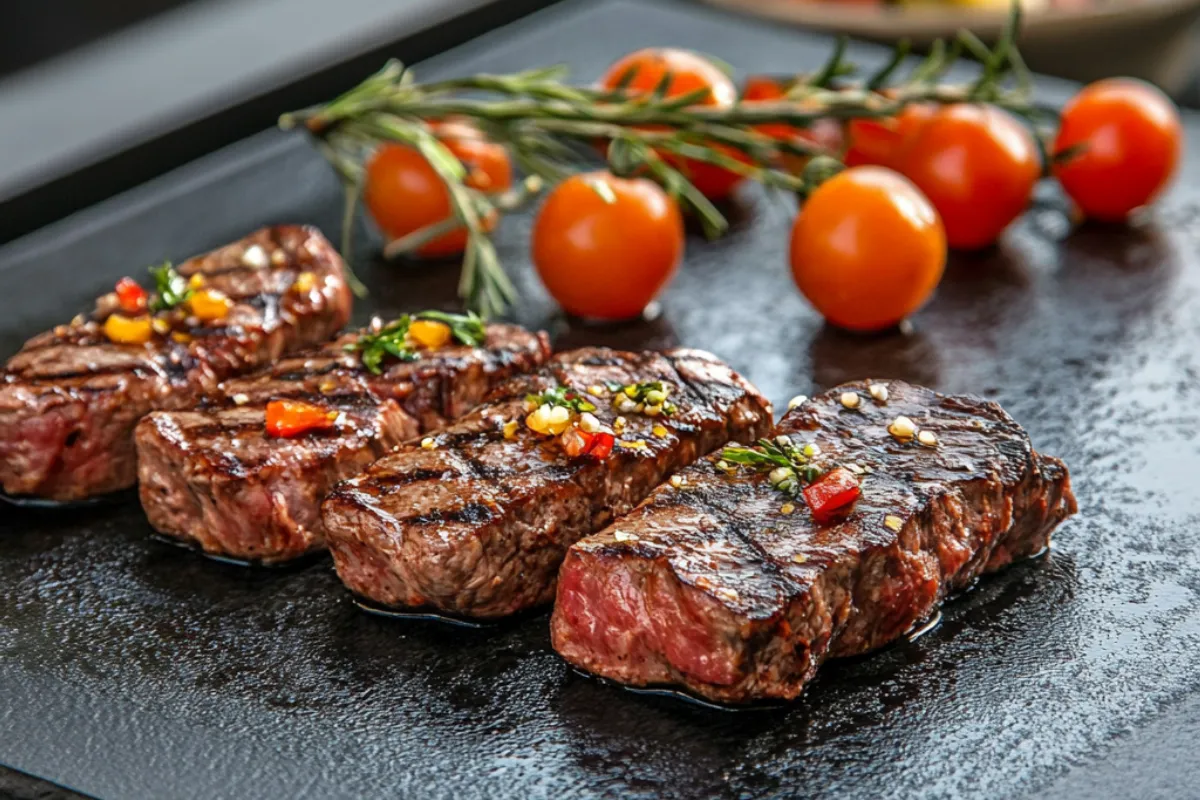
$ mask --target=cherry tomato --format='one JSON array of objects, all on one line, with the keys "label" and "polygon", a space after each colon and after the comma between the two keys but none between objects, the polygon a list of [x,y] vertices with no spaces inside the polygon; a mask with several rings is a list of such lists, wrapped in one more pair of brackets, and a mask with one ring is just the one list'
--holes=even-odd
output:
[{"label": "cherry tomato", "polygon": [[[769,123],[753,126],[754,130],[781,141],[797,139],[816,145],[829,152],[835,154],[843,148],[842,125],[835,119],[818,119],[807,128],[778,123]],[[777,102],[785,98],[787,91],[787,82],[771,76],[752,76],[747,79],[743,88],[742,103]],[[794,174],[802,172],[808,160],[806,157],[786,154],[782,157],[780,166]]]},{"label": "cherry tomato", "polygon": [[1066,192],[1086,216],[1102,221],[1121,221],[1136,209],[1152,202],[1174,175],[1182,152],[1182,129],[1178,111],[1170,99],[1154,86],[1134,79],[1117,78],[1102,80],[1087,86],[1067,104],[1062,113],[1061,126],[1053,147],[1055,155],[1079,146],[1080,152],[1055,165],[1054,173]]},{"label": "cherry tomato", "polygon": [[857,500],[861,493],[859,481],[851,471],[843,467],[837,467],[804,488],[802,492],[814,518],[819,523],[827,523],[838,513]]},{"label": "cherry tomato", "polygon": [[[432,224],[445,220],[453,214],[448,192],[439,176],[415,148],[398,144],[384,144],[368,162],[363,198],[366,206],[384,234],[391,239],[396,239]],[[463,164],[468,173],[465,184],[487,192],[503,191],[512,185],[512,169],[508,155],[502,146],[470,134],[458,122],[457,127],[433,128],[445,145]],[[425,257],[443,257],[463,252],[467,237],[465,230],[461,229],[446,234],[423,245],[417,253]],[[489,230],[494,224],[495,219],[483,221]]]},{"label": "cherry tomato", "polygon": [[548,194],[533,225],[532,259],[547,290],[567,312],[578,316],[609,320],[629,319],[640,314],[672,277],[681,259],[684,243],[683,221],[678,206],[658,185],[646,179],[623,179],[606,172],[595,172],[568,177]]},{"label": "cherry tomato", "polygon": [[294,437],[309,431],[331,429],[338,414],[313,404],[296,400],[272,400],[267,404],[265,425],[268,434],[275,437],[288,438]]},{"label": "cherry tomato", "polygon": [[865,118],[851,120],[847,126],[848,147],[843,159],[846,166],[877,165],[899,170],[902,166],[905,153],[918,132],[937,111],[936,104],[916,103],[905,106],[897,116],[874,119]]},{"label": "cherry tomato", "polygon": [[[650,48],[637,51],[622,58],[611,66],[599,82],[602,88],[615,89],[632,70],[632,77],[624,87],[631,93],[648,93],[654,90],[669,71],[672,77],[664,95],[672,97],[707,88],[709,94],[697,105],[730,108],[737,100],[736,88],[730,78],[709,61],[690,51],[671,48]],[[718,166],[692,159],[681,159],[667,155],[663,157],[683,173],[707,198],[718,200],[727,197],[743,179],[741,175]],[[744,154],[733,148],[717,146],[718,150],[734,158],[748,160]]]},{"label": "cherry tomato", "polygon": [[790,255],[793,276],[802,293],[830,323],[851,330],[870,331],[892,327],[918,309],[929,297],[940,280],[945,266],[946,244],[942,223],[932,205],[910,181],[889,169],[865,166],[847,169],[819,186],[802,206],[791,234]]},{"label": "cherry tomato", "polygon": [[960,104],[942,107],[919,130],[905,152],[901,170],[926,196],[938,211],[943,222],[949,247],[962,249],[978,249],[993,244],[1006,227],[1026,209],[1041,171],[1038,149],[1029,131],[1007,112],[991,106]]}]

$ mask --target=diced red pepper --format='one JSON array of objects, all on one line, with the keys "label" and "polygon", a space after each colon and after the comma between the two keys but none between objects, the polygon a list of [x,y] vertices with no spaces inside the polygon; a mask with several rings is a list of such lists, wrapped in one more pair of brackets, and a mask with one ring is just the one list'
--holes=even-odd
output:
[{"label": "diced red pepper", "polygon": [[586,453],[591,446],[594,438],[592,434],[575,426],[566,429],[561,437],[563,449],[569,457],[577,457]]},{"label": "diced red pepper", "polygon": [[116,283],[115,290],[120,308],[124,312],[131,315],[140,313],[146,309],[148,297],[147,292],[135,281],[129,277],[125,277]]},{"label": "diced red pepper", "polygon": [[331,429],[337,417],[337,413],[303,401],[289,400],[273,400],[268,405],[266,411],[266,429],[269,435],[284,438],[291,438],[310,431]]},{"label": "diced red pepper", "polygon": [[815,520],[822,524],[828,521],[838,512],[857,500],[861,492],[857,477],[847,469],[839,467],[834,469],[803,489],[803,494]]},{"label": "diced red pepper", "polygon": [[612,452],[615,442],[615,436],[611,433],[600,431],[593,435],[591,444],[587,454],[599,460],[607,458]]}]

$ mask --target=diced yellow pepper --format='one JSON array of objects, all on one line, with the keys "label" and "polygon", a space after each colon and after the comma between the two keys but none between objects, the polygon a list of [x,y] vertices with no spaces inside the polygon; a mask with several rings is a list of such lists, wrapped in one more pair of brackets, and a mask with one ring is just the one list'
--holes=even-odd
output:
[{"label": "diced yellow pepper", "polygon": [[153,328],[150,318],[144,315],[132,318],[119,314],[112,314],[105,320],[104,331],[107,337],[114,342],[124,344],[143,344],[149,341],[153,335]]},{"label": "diced yellow pepper", "polygon": [[193,290],[198,290],[205,285],[205,276],[201,273],[195,273],[188,279],[188,287]]},{"label": "diced yellow pepper", "polygon": [[298,294],[308,294],[316,287],[316,275],[312,272],[306,271],[299,274],[294,282],[293,287]]},{"label": "diced yellow pepper", "polygon": [[442,347],[448,343],[451,337],[451,328],[446,324],[438,321],[417,319],[409,325],[408,336],[419,346],[432,350]]},{"label": "diced yellow pepper", "polygon": [[224,293],[214,289],[206,289],[194,293],[188,303],[192,314],[203,321],[213,321],[225,318],[234,304]]}]

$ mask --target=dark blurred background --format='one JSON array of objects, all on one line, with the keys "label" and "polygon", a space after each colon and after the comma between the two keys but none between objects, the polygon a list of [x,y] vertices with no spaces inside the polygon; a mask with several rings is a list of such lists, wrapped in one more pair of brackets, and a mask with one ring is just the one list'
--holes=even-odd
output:
[{"label": "dark blurred background", "polygon": [[[392,55],[410,62],[425,58],[556,2],[550,0],[5,0],[0,5],[0,242],[8,241],[222,146],[271,127],[280,111],[319,102],[354,84]],[[1200,12],[1200,0],[1022,0],[1026,9],[1021,48],[1034,70],[1084,81],[1111,74],[1139,75],[1160,85],[1184,104],[1195,105],[1197,37],[1193,31]],[[919,47],[964,25],[986,37],[996,34],[1006,15],[1008,0],[645,0],[686,7],[704,2],[739,14],[824,33],[840,32],[884,42],[906,35]]]}]

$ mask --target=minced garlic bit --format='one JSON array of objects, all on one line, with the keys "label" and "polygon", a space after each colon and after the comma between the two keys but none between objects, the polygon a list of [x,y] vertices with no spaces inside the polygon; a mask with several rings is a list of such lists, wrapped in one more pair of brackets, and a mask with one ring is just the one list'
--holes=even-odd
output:
[{"label": "minced garlic bit", "polygon": [[669,432],[667,428],[661,425],[656,425],[652,428],[652,432],[656,437],[661,438],[668,436]]},{"label": "minced garlic bit", "polygon": [[800,554],[796,554],[791,558],[792,562],[799,564],[804,563],[808,560],[806,555]]},{"label": "minced garlic bit", "polygon": [[721,587],[714,590],[714,595],[723,600],[734,602],[739,599],[739,595],[735,590],[725,587]]},{"label": "minced garlic bit", "polygon": [[421,442],[421,448],[428,450],[432,450],[437,448],[437,443],[434,438],[430,437],[425,437]]},{"label": "minced garlic bit", "polygon": [[723,460],[719,460],[715,465],[717,469],[726,472],[730,471],[731,467],[729,463]]},{"label": "minced garlic bit", "polygon": [[335,390],[338,384],[333,378],[325,378],[319,383],[318,388],[322,394],[327,394]]},{"label": "minced garlic bit", "polygon": [[821,454],[821,447],[815,443],[809,443],[804,446],[803,452],[806,457],[812,458]]},{"label": "minced garlic bit", "polygon": [[918,442],[922,445],[928,447],[936,447],[938,444],[938,440],[936,436],[932,431],[926,430],[922,430],[916,437]]},{"label": "minced garlic bit", "polygon": [[617,416],[613,423],[613,429],[615,433],[619,434],[623,433],[627,425],[627,421],[625,417],[621,416]]},{"label": "minced garlic bit", "polygon": [[672,475],[669,480],[670,485],[675,488],[680,488],[686,483],[686,479],[680,475]]},{"label": "minced garlic bit", "polygon": [[840,395],[840,402],[842,406],[848,409],[855,409],[859,407],[861,403],[861,397],[855,392],[845,392]]},{"label": "minced garlic bit", "polygon": [[795,504],[790,502],[785,504],[780,508],[780,512],[785,515],[789,515],[793,513],[796,508]]},{"label": "minced garlic bit", "polygon": [[511,440],[515,438],[518,426],[518,421],[512,420],[505,423],[503,427],[503,434],[505,439]]},{"label": "minced garlic bit", "polygon": [[886,527],[893,531],[900,531],[903,526],[903,520],[898,516],[889,514],[885,516],[884,523]]},{"label": "minced garlic bit", "polygon": [[244,393],[237,393],[232,396],[232,400],[234,404],[239,406],[244,405],[249,402],[249,396]]},{"label": "minced garlic bit", "polygon": [[912,439],[916,433],[916,425],[911,419],[905,416],[897,416],[889,425],[887,430],[893,437],[899,440],[906,441]]},{"label": "minced garlic bit", "polygon": [[887,386],[879,383],[869,385],[868,390],[873,399],[880,403],[886,403],[889,398],[889,392]]},{"label": "minced garlic bit", "polygon": [[285,263],[287,259],[286,253],[281,249],[275,249],[271,254],[270,259],[271,263],[277,266],[279,266]]},{"label": "minced garlic bit", "polygon": [[159,317],[156,317],[151,320],[151,325],[154,332],[160,335],[165,335],[170,332],[171,328],[170,323],[166,320]]},{"label": "minced garlic bit", "polygon": [[619,542],[633,541],[637,541],[640,539],[637,535],[619,530],[614,530],[613,535],[614,539]]},{"label": "minced garlic bit", "polygon": [[796,395],[788,401],[787,408],[789,411],[794,410],[807,402],[808,398],[804,395]]},{"label": "minced garlic bit", "polygon": [[604,397],[607,393],[603,386],[597,385],[592,385],[587,388],[588,393],[592,395],[597,396]]},{"label": "minced garlic bit", "polygon": [[580,415],[578,423],[579,428],[588,433],[595,433],[601,429],[601,425],[599,421],[594,415],[589,412],[585,412]]},{"label": "minced garlic bit", "polygon": [[256,244],[244,250],[241,261],[247,266],[255,268],[260,268],[268,266],[269,260],[268,255],[261,245]]},{"label": "minced garlic bit", "polygon": [[193,290],[197,290],[205,286],[205,276],[201,273],[194,273],[188,280],[188,287]]}]

